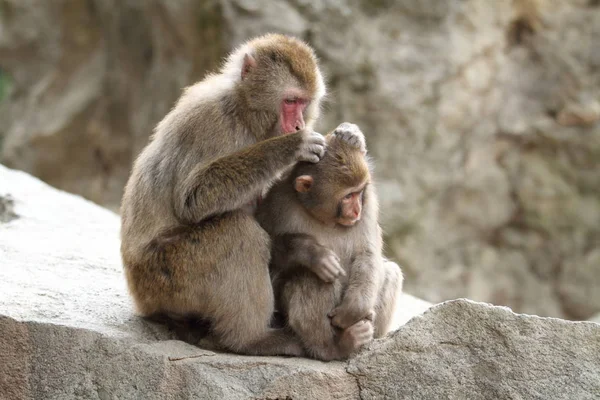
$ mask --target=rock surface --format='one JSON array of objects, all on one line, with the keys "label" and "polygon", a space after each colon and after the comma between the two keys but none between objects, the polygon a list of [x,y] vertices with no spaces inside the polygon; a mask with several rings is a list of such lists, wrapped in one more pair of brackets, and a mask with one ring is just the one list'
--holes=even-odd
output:
[{"label": "rock surface", "polygon": [[520,0],[483,3],[479,0],[320,1],[290,0],[273,3],[265,0],[145,1],[92,0],[85,2],[70,1],[0,0],[0,95],[5,97],[0,106],[0,159],[8,165],[31,172],[50,183],[116,209],[133,159],[185,85],[201,78],[233,46],[254,35],[277,30],[307,39],[319,53],[331,89],[320,130],[328,129],[347,119],[358,123],[365,129],[371,152],[375,155],[389,254],[404,266],[407,291],[434,302],[461,296],[509,306],[521,312],[585,319],[600,311],[600,41],[600,7],[597,0]]},{"label": "rock surface", "polygon": [[563,320],[515,314],[508,309],[464,300],[446,302],[432,308],[422,316],[416,317],[386,340],[377,341],[349,363],[348,372],[356,377],[360,388],[361,399],[399,398],[404,399],[565,399],[600,399],[600,325],[588,322],[568,322]]},{"label": "rock surface", "polygon": [[[325,363],[301,358],[248,357],[216,353],[198,348],[173,339],[163,327],[146,322],[134,316],[122,276],[118,250],[118,216],[77,196],[61,192],[25,174],[0,166],[0,196],[12,195],[16,217],[0,226],[0,399],[7,399],[299,399],[472,398],[591,399],[600,397],[600,325],[512,314],[509,309],[463,300],[438,305],[416,317],[386,338],[376,341],[348,363],[337,362]],[[402,310],[397,317],[399,324],[425,310],[429,304],[407,296],[398,303]]]}]

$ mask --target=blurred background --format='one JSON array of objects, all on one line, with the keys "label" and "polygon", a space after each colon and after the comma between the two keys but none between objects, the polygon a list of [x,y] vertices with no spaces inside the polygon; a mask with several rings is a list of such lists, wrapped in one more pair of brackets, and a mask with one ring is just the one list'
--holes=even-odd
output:
[{"label": "blurred background", "polygon": [[116,211],[134,158],[147,142],[155,124],[170,110],[183,88],[215,70],[233,47],[253,36],[268,32],[292,33],[312,44],[320,58],[330,92],[318,130],[325,132],[344,120],[358,123],[365,133],[375,165],[388,255],[403,266],[406,292],[433,302],[460,297],[510,306],[518,312],[585,320],[600,310],[600,0],[283,0],[0,0],[0,163],[30,173],[59,188],[76,193]]}]

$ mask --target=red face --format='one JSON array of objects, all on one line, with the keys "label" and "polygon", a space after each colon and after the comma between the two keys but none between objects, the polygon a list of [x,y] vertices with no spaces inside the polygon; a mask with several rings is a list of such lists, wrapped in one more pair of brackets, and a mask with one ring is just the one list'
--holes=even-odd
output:
[{"label": "red face", "polygon": [[305,126],[303,113],[309,102],[306,98],[295,93],[290,93],[285,96],[281,104],[280,113],[280,121],[282,133],[287,134],[302,130]]},{"label": "red face", "polygon": [[362,198],[364,189],[349,193],[345,196],[342,199],[339,203],[338,208],[336,219],[336,222],[341,225],[348,226],[352,226],[360,220],[362,209]]}]

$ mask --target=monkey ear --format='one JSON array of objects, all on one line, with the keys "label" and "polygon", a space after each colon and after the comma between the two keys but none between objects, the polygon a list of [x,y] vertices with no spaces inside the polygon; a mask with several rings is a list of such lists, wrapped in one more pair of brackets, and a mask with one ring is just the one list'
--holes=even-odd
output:
[{"label": "monkey ear", "polygon": [[251,55],[247,53],[244,56],[242,68],[241,73],[241,79],[244,80],[249,72],[254,68],[256,67],[257,63],[255,58]]},{"label": "monkey ear", "polygon": [[309,175],[303,175],[297,177],[294,182],[294,187],[297,192],[304,193],[310,191],[311,188],[313,183],[313,177]]}]

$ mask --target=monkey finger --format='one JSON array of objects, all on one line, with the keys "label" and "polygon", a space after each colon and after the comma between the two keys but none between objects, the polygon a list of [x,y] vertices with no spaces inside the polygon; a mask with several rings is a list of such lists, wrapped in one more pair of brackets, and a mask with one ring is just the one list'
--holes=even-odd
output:
[{"label": "monkey finger", "polygon": [[346,272],[340,267],[340,266],[335,259],[329,258],[325,260],[324,261],[324,265],[325,267],[329,272],[332,276],[337,277],[341,275]]},{"label": "monkey finger", "polygon": [[332,319],[333,318],[336,316],[338,309],[337,307],[333,309],[327,314],[328,317]]},{"label": "monkey finger", "polygon": [[323,281],[327,283],[332,283],[335,279],[335,278],[331,273],[330,275],[329,271],[321,270],[317,269],[316,271],[315,269],[315,274]]},{"label": "monkey finger", "polygon": [[324,156],[325,152],[325,146],[317,145],[315,145],[311,147],[311,152],[321,158]]},{"label": "monkey finger", "polygon": [[338,313],[331,318],[331,324],[336,327],[343,329],[347,329],[348,327],[352,325],[352,323],[348,323],[343,320],[342,315],[341,317]]},{"label": "monkey finger", "polygon": [[307,154],[299,157],[299,160],[302,161],[313,163],[317,163],[320,161],[320,157],[314,154]]},{"label": "monkey finger", "polygon": [[363,345],[367,344],[372,341],[373,337],[373,330],[371,327],[370,329],[360,332],[355,335],[356,336],[357,344],[359,347]]},{"label": "monkey finger", "polygon": [[340,263],[340,260],[336,257],[332,262],[333,266],[335,270],[335,275],[338,276],[346,276],[346,272]]},{"label": "monkey finger", "polygon": [[352,328],[356,333],[367,336],[370,335],[372,336],[373,332],[373,326],[371,322],[366,320],[360,320],[351,326],[350,328]]},{"label": "monkey finger", "polygon": [[308,133],[308,139],[316,143],[320,143],[324,145],[325,143],[325,139],[323,135],[315,131],[306,132]]},{"label": "monkey finger", "polygon": [[356,323],[351,326],[345,331],[352,336],[357,347],[358,347],[369,342],[373,339],[374,330],[373,325],[369,322],[363,320]]},{"label": "monkey finger", "polygon": [[323,263],[319,263],[311,267],[312,271],[323,281],[329,283],[333,282],[336,278],[332,271]]},{"label": "monkey finger", "polygon": [[344,324],[341,319],[342,318],[337,315],[331,319],[331,323],[332,325],[341,329],[347,329],[349,325],[348,324]]}]

